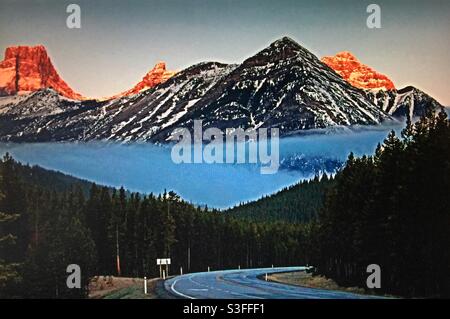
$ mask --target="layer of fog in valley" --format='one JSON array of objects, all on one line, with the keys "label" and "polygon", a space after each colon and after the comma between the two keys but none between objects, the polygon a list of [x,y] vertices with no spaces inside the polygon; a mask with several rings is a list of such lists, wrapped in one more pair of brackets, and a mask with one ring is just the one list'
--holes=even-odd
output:
[{"label": "layer of fog in valley", "polygon": [[165,190],[174,190],[185,199],[194,203],[211,207],[224,208],[246,201],[256,199],[324,171],[331,173],[343,165],[349,153],[353,152],[357,155],[372,154],[378,143],[383,141],[390,129],[394,129],[398,132],[402,129],[400,124],[393,126],[380,126],[369,129],[348,129],[312,132],[298,136],[280,139],[280,169],[274,174],[261,174],[260,164],[175,164],[171,158],[171,147],[142,143],[125,144],[106,142],[71,142],[23,144],[0,144],[0,155],[9,152],[20,162],[60,171],[71,175],[106,185],[119,187],[123,186],[132,191],[160,193]]}]

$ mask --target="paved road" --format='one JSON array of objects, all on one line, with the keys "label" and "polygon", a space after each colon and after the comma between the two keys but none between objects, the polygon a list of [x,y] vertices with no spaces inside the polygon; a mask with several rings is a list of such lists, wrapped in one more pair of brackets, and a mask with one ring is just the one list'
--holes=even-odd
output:
[{"label": "paved road", "polygon": [[369,296],[359,295],[345,292],[308,288],[264,281],[256,277],[263,276],[268,273],[295,271],[305,270],[305,267],[286,267],[284,268],[277,268],[219,271],[188,274],[175,277],[165,281],[165,288],[173,294],[183,298],[194,299],[318,299],[322,298],[329,299],[353,299],[370,298]]}]

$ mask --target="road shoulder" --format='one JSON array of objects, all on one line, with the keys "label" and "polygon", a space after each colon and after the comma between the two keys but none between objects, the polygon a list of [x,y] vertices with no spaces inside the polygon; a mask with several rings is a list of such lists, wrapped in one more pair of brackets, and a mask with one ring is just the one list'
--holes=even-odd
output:
[{"label": "road shoulder", "polygon": [[320,275],[314,275],[305,271],[295,271],[293,272],[288,272],[276,273],[268,274],[267,279],[273,282],[290,285],[317,289],[321,289],[333,291],[339,291],[356,294],[362,295],[375,296],[376,294],[371,293],[359,287],[344,287],[339,285],[333,280]]},{"label": "road shoulder", "polygon": [[154,299],[165,298],[161,296],[161,290],[159,287],[163,281],[158,278],[148,279],[147,284],[147,294],[144,294],[144,280],[140,278],[117,277],[111,276],[94,276],[89,285],[89,298],[92,299]]}]

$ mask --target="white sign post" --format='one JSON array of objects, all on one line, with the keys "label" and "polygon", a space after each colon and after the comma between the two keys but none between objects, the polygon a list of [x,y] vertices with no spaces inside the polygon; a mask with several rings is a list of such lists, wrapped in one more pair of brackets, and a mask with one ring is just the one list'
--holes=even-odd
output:
[{"label": "white sign post", "polygon": [[[160,278],[161,278],[165,279],[166,275],[167,277],[169,273],[169,266],[171,263],[171,259],[169,258],[163,258],[161,259],[157,259],[157,265],[159,265],[160,271]],[[162,270],[162,266],[165,266],[166,271],[164,271]]]},{"label": "white sign post", "polygon": [[157,259],[157,265],[159,265],[160,278],[162,278],[162,271],[161,264],[162,266],[161,262],[161,259]]}]

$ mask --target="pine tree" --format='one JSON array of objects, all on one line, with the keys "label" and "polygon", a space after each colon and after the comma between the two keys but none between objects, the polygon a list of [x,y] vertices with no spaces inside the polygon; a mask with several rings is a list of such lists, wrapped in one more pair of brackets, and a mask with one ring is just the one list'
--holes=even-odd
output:
[{"label": "pine tree", "polygon": [[[71,192],[59,195],[53,201],[53,207],[47,207],[52,210],[53,218],[46,223],[45,232],[46,236],[38,247],[30,251],[30,255],[25,268],[25,291],[28,297],[35,298],[83,298],[87,297],[88,290],[87,289],[90,278],[94,275],[97,262],[95,244],[91,237],[90,231],[82,221],[83,206],[73,206],[69,204],[74,202],[75,193]],[[66,270],[69,264],[75,264],[80,266],[81,270],[81,289],[69,289],[66,284],[67,275]]]},{"label": "pine tree", "polygon": [[[19,273],[20,261],[17,257],[21,254],[12,253],[17,249],[17,236],[14,232],[14,227],[11,227],[12,224],[16,223],[20,216],[16,210],[11,213],[11,208],[8,204],[9,198],[4,194],[4,190],[8,183],[5,179],[4,173],[5,169],[3,164],[0,170],[0,206],[4,212],[0,211],[0,298],[7,298],[12,297],[11,294],[14,294],[17,286],[21,282],[21,277]],[[11,161],[11,157],[7,154],[4,159],[6,161]],[[6,176],[7,179],[10,176]]]},{"label": "pine tree", "polygon": [[91,188],[89,197],[84,212],[86,216],[87,224],[91,232],[97,251],[97,255],[99,259],[98,270],[98,274],[102,274],[105,275],[114,273],[110,263],[112,263],[111,256],[111,249],[108,238],[108,224],[111,218],[111,212],[112,206],[108,188],[104,187],[100,188],[94,183]]},{"label": "pine tree", "polygon": [[[16,285],[20,282],[21,278],[18,271],[19,263],[10,262],[6,261],[7,255],[6,247],[14,245],[17,238],[16,236],[10,233],[6,233],[2,230],[5,228],[5,224],[12,222],[20,216],[16,214],[8,214],[0,212],[0,298],[5,298],[12,297],[7,293],[13,289],[15,284]],[[0,200],[4,197],[0,191],[0,193]]]},{"label": "pine tree", "polygon": [[108,224],[108,238],[109,246],[114,248],[112,252],[114,260],[114,273],[118,276],[122,276],[122,264],[121,259],[123,252],[123,247],[125,239],[125,227],[127,220],[126,211],[127,203],[127,199],[125,189],[121,187],[118,194],[116,190],[114,190],[111,198],[112,212],[110,220]]},{"label": "pine tree", "polygon": [[442,297],[450,295],[450,282],[448,275],[450,268],[450,234],[448,230],[450,226],[449,178],[450,174],[450,126],[446,113],[442,111],[438,114],[430,110],[415,124],[408,123],[400,140],[393,131],[388,136],[382,145],[377,146],[374,157],[356,158],[351,154],[343,170],[337,174],[335,184],[329,193],[317,225],[313,225],[312,240],[317,246],[313,259],[318,272],[337,280],[340,284],[365,286],[365,267],[373,263],[381,265],[384,275],[382,291],[406,296],[431,297],[435,296]]}]

